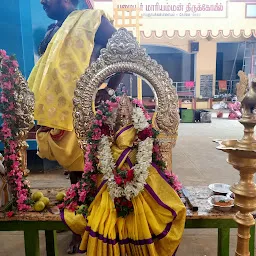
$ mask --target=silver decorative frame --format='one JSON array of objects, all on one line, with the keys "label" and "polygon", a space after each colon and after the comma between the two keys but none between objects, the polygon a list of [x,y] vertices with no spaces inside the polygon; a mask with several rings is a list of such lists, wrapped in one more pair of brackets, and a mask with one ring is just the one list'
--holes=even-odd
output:
[{"label": "silver decorative frame", "polygon": [[24,77],[22,75],[20,71],[17,71],[19,88],[18,86],[17,90],[14,92],[15,102],[15,113],[17,117],[17,125],[19,128],[20,132],[28,132],[34,125],[34,108],[35,102],[34,95],[30,90],[28,86],[28,84]]},{"label": "silver decorative frame", "polygon": [[[140,76],[149,82],[155,91],[156,101],[156,115],[154,124],[155,128],[161,132],[163,138],[175,138],[176,141],[178,127],[179,123],[178,106],[178,98],[175,87],[173,85],[168,73],[156,61],[151,59],[146,50],[141,47],[131,33],[123,28],[117,31],[109,41],[106,48],[102,50],[100,56],[85,72],[77,83],[77,87],[74,94],[74,101],[73,99],[74,109],[73,115],[74,121],[74,127],[82,148],[85,149],[86,141],[86,135],[94,115],[92,106],[92,102],[99,87],[103,82],[113,74],[123,72],[134,73]],[[172,147],[176,142],[172,143]],[[171,142],[168,139],[168,144]]]},{"label": "silver decorative frame", "polygon": [[14,93],[15,103],[15,108],[16,122],[18,129],[17,139],[18,143],[21,164],[23,172],[25,176],[29,173],[27,166],[27,147],[28,149],[27,139],[29,131],[33,128],[34,124],[34,107],[35,103],[34,94],[30,90],[27,82],[25,78],[24,78],[19,70],[17,70],[18,82],[19,85],[17,89]]}]

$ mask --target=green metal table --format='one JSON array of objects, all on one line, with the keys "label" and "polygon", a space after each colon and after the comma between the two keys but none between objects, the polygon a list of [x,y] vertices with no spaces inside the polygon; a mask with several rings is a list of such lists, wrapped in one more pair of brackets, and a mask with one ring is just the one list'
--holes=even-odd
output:
[{"label": "green metal table", "polygon": [[[0,231],[24,231],[25,248],[26,256],[39,256],[40,254],[39,233],[40,229],[45,231],[46,244],[47,256],[58,256],[58,251],[56,235],[56,230],[68,230],[64,223],[60,221],[2,221],[0,224]],[[236,224],[233,220],[229,219],[187,219],[185,227],[194,229],[199,228],[218,228],[218,256],[229,256],[229,250],[230,228],[237,228]],[[251,256],[254,256],[254,239],[255,229],[254,226],[251,230],[250,250]]]},{"label": "green metal table", "polygon": [[[47,256],[57,256],[58,252],[56,234],[56,230],[68,230],[67,226],[61,221],[60,217],[49,212],[41,213],[27,212],[29,213],[21,213],[10,219],[6,219],[0,213],[0,231],[24,231],[25,248],[26,256],[40,256],[39,231],[45,231]],[[205,187],[187,187],[193,199],[194,197],[193,203],[199,206],[198,212],[194,213],[187,209],[187,218],[185,228],[202,229],[218,229],[218,256],[229,256],[230,228],[237,228],[237,225],[233,219],[234,210],[226,213],[220,212],[213,209],[208,205],[207,200],[210,194],[209,190]],[[250,250],[251,256],[254,256],[255,225],[251,229]]]}]

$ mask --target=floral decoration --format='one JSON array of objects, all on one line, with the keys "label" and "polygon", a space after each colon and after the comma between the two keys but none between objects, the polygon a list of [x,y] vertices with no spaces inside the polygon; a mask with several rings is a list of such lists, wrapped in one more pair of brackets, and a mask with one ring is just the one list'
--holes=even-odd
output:
[{"label": "floral decoration", "polygon": [[[125,177],[124,181],[121,175],[119,170],[119,176],[115,165],[114,160],[112,156],[110,143],[107,136],[103,136],[101,140],[99,145],[99,149],[100,169],[103,175],[103,179],[107,181],[108,188],[110,195],[113,200],[116,198],[125,197],[129,201],[136,196],[143,190],[146,183],[146,179],[148,178],[148,169],[152,161],[152,154],[153,142],[152,138],[147,138],[146,140],[139,142],[137,156],[136,155],[137,164],[133,168],[133,174],[130,169],[122,172],[124,172],[123,177]],[[132,173],[133,178],[128,182],[126,176],[127,178],[129,170],[131,175]]]},{"label": "floral decoration", "polygon": [[[170,172],[166,171],[166,166],[162,158],[159,145],[156,139],[158,133],[152,126],[151,119],[140,100],[134,99],[133,103],[135,106],[132,117],[134,126],[137,130],[138,145],[137,162],[133,168],[127,170],[116,168],[111,151],[111,143],[108,138],[114,135],[112,126],[115,110],[117,109],[119,98],[111,98],[111,100],[101,104],[97,109],[97,112],[87,136],[87,145],[85,153],[85,163],[84,172],[80,181],[72,185],[67,192],[63,203],[58,206],[62,209],[66,208],[81,214],[87,215],[89,206],[93,201],[97,193],[97,183],[99,174],[103,174],[103,179],[107,181],[108,188],[116,208],[118,216],[125,217],[133,210],[132,198],[136,197],[144,188],[148,175],[148,168],[153,161],[164,174],[169,183],[178,194],[181,195],[180,191],[182,186],[175,175]],[[16,138],[19,131],[15,124],[16,119],[15,110],[15,98],[14,93],[19,85],[18,78],[18,64],[13,56],[8,56],[4,50],[0,50],[0,74],[1,96],[0,101],[1,105],[0,110],[2,114],[3,121],[2,132],[4,138],[5,146],[4,152],[8,181],[12,191],[12,201],[6,206],[7,217],[12,217],[16,211],[25,211],[30,209],[32,201],[29,181],[25,177],[21,168],[19,149]]]},{"label": "floral decoration", "polygon": [[132,117],[134,126],[137,130],[137,139],[135,142],[137,149],[136,163],[134,167],[126,169],[117,167],[113,158],[111,148],[111,140],[114,136],[114,132],[111,123],[113,123],[114,117],[118,104],[119,98],[117,97],[103,103],[98,107],[95,118],[87,135],[87,145],[85,153],[85,166],[82,178],[78,183],[71,186],[67,193],[63,203],[58,206],[62,209],[66,208],[73,211],[76,211],[87,216],[89,207],[97,193],[97,178],[101,174],[106,182],[111,197],[114,203],[118,217],[124,217],[133,211],[133,206],[132,199],[138,195],[144,188],[148,175],[148,169],[153,161],[163,173],[171,186],[176,190],[179,195],[182,184],[178,182],[177,176],[167,171],[160,151],[160,147],[156,139],[159,133],[152,126],[151,119],[140,100],[134,99],[133,102],[134,106]]},{"label": "floral decoration", "polygon": [[133,107],[133,112],[132,117],[134,128],[138,130],[138,131],[142,131],[150,126],[149,125],[149,124],[146,117],[145,116],[142,109],[139,107],[135,107],[134,109]]},{"label": "floral decoration", "polygon": [[182,191],[182,187],[183,187],[181,182],[179,182],[178,177],[178,176],[173,173],[169,171],[166,171],[164,172],[169,184],[171,185],[173,189],[177,192],[180,197],[183,195]]},{"label": "floral decoration", "polygon": [[8,56],[4,50],[0,50],[0,84],[1,86],[0,111],[2,114],[3,123],[1,132],[3,136],[4,142],[4,163],[7,173],[8,183],[11,189],[12,193],[12,199],[5,208],[6,211],[9,211],[7,215],[9,217],[13,216],[14,212],[19,211],[25,211],[30,209],[31,203],[30,197],[31,197],[30,185],[29,182],[23,174],[23,169],[22,171],[19,152],[19,148],[17,142],[17,135],[19,131],[16,124],[15,103],[15,98],[14,93],[17,89],[19,85],[18,74],[18,69],[19,65],[14,56]]},{"label": "floral decoration", "polygon": [[62,209],[66,208],[73,211],[77,211],[82,214],[87,215],[88,207],[94,199],[97,193],[97,178],[100,173],[98,169],[98,162],[97,153],[98,145],[103,134],[104,135],[109,136],[114,133],[111,128],[112,127],[107,124],[107,120],[111,117],[112,110],[118,106],[117,101],[112,97],[111,100],[104,103],[98,106],[96,114],[89,131],[87,135],[87,146],[85,152],[85,163],[84,172],[80,181],[75,184],[71,185],[67,192],[63,203],[59,205],[59,208]]},{"label": "floral decoration", "polygon": [[8,211],[10,212],[6,212],[8,213],[6,214],[8,218],[10,218],[14,216],[14,212],[12,211]]}]

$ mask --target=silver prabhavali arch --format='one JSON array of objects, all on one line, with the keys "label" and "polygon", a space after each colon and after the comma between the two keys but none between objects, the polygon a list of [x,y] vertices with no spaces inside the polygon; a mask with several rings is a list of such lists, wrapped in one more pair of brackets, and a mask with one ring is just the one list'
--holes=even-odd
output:
[{"label": "silver prabhavali arch", "polygon": [[100,57],[88,68],[77,83],[77,87],[74,94],[74,127],[82,148],[85,149],[86,141],[86,134],[94,114],[92,104],[99,86],[109,77],[113,74],[123,72],[133,73],[140,76],[148,82],[153,90],[156,100],[156,113],[153,125],[160,133],[159,139],[163,156],[171,169],[171,151],[176,141],[179,122],[178,107],[178,98],[175,87],[172,85],[172,81],[169,77],[168,72],[147,54],[145,49],[141,47],[131,33],[124,29],[119,29],[108,42],[106,49],[102,49]]}]

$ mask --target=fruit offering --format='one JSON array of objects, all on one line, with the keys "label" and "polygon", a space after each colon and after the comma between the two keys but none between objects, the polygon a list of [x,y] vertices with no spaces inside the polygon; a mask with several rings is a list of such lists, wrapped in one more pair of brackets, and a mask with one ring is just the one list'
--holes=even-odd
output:
[{"label": "fruit offering", "polygon": [[40,198],[42,198],[44,196],[42,192],[38,191],[34,193],[33,192],[32,199],[32,200],[36,202],[40,200]]},{"label": "fruit offering", "polygon": [[49,198],[47,197],[43,197],[45,196],[41,197],[39,201],[41,201],[46,205],[44,206],[48,206],[50,202]]},{"label": "fruit offering", "polygon": [[44,210],[45,208],[45,204],[41,201],[37,201],[34,205],[34,210],[38,212],[40,212]]},{"label": "fruit offering", "polygon": [[67,195],[63,192],[59,192],[56,196],[56,200],[60,202],[61,202],[65,199],[63,198]]}]

